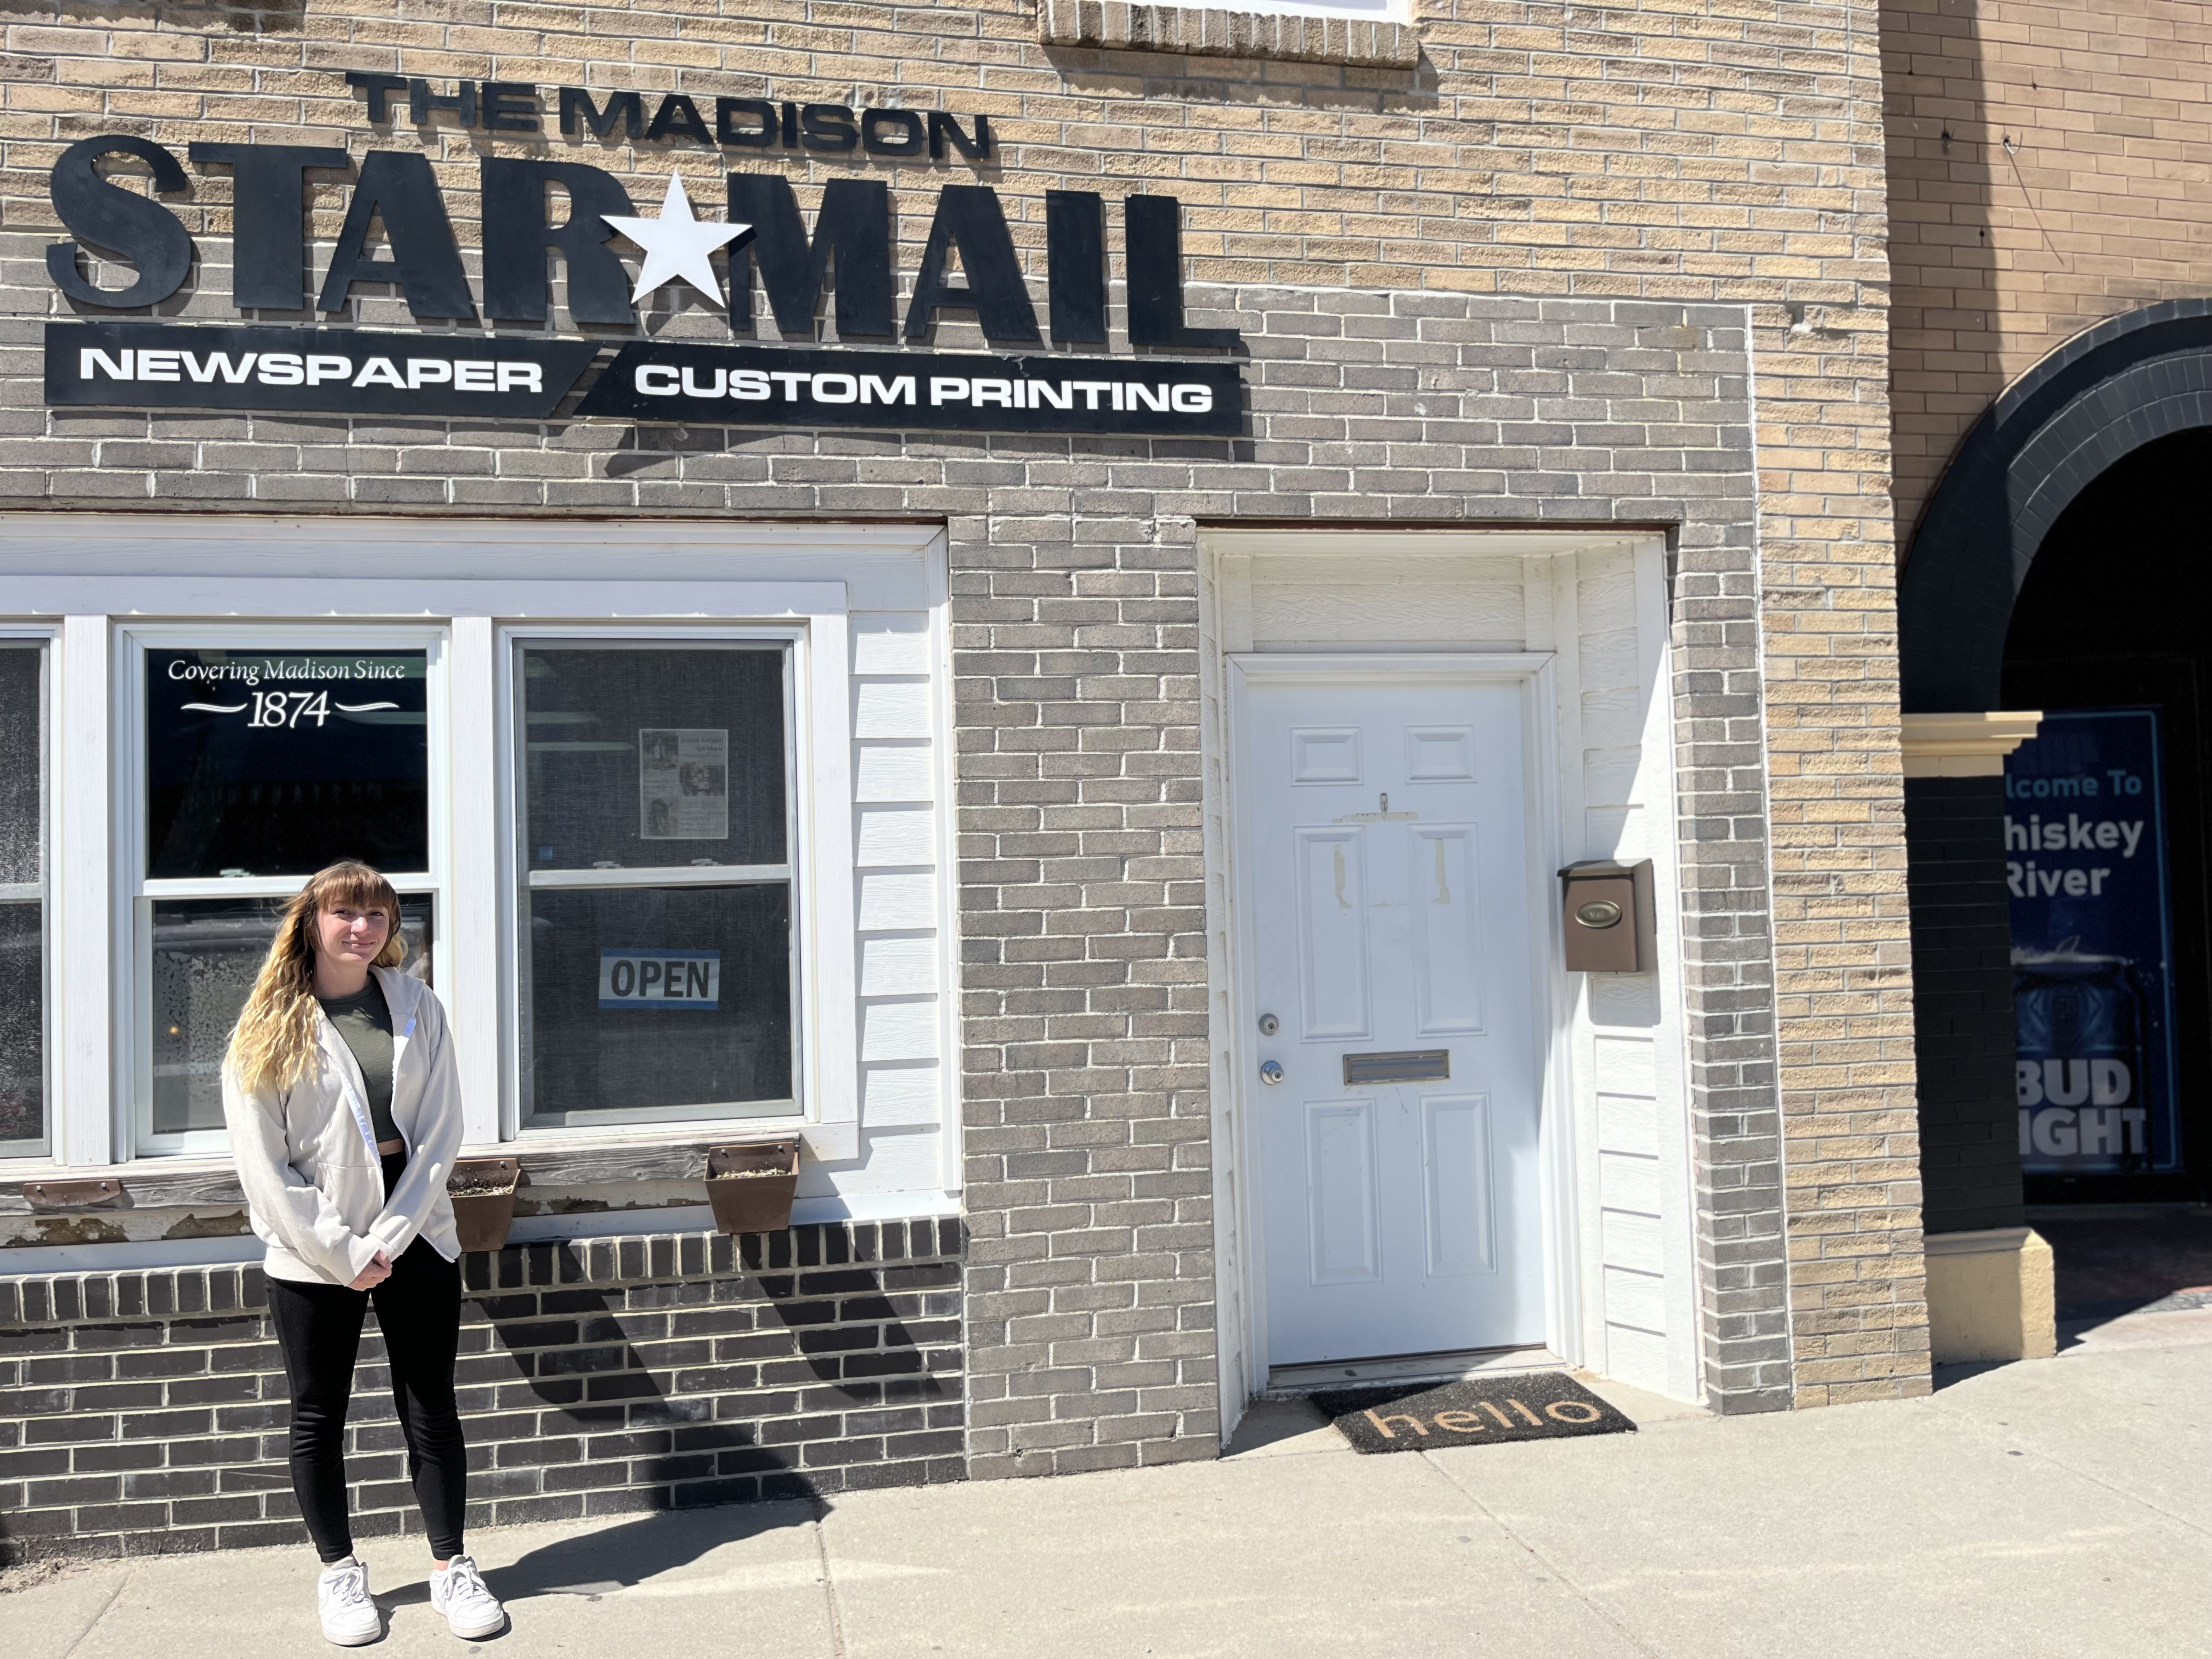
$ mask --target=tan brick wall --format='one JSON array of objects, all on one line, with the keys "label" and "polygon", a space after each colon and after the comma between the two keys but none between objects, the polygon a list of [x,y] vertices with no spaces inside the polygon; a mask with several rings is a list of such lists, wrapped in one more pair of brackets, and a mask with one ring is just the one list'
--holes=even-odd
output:
[{"label": "tan brick wall", "polygon": [[[837,101],[890,101],[991,112],[1006,146],[996,182],[1026,249],[1040,248],[1046,187],[1169,187],[1184,201],[1194,279],[1220,283],[1740,303],[1753,307],[1764,568],[1756,593],[1678,596],[1678,623],[1762,679],[1774,764],[1746,741],[1732,765],[1739,838],[1764,844],[1770,793],[1779,1073],[1745,1081],[1780,1090],[1791,1263],[1743,1270],[1789,1310],[1803,1403],[1926,1387],[1896,753],[1881,88],[1873,4],[1670,0],[1607,7],[1473,0],[1417,8],[1424,61],[1415,70],[1046,47],[1028,7],[672,0],[622,7],[435,0],[319,0],[301,9],[13,8],[6,16],[0,225],[50,229],[44,173],[63,142],[94,131],[139,131],[179,149],[191,139],[371,143],[373,136],[334,71],[347,69]],[[315,484],[330,505],[687,511],[821,510],[788,437],[745,446],[768,489],[741,495],[702,456],[658,483],[577,437],[494,447],[465,492],[430,475]],[[21,502],[208,496],[221,485],[184,459],[126,477],[100,459],[98,423],[55,423],[18,383],[7,399],[6,494]],[[1091,484],[1054,495],[1053,513],[1113,518],[1116,537],[1176,545],[1175,502]],[[431,140],[464,243],[471,243],[476,152],[538,153],[533,143],[443,131]],[[58,308],[34,261],[16,252],[5,343],[27,375],[34,316]],[[649,203],[677,154],[551,142],[549,149],[611,166]],[[978,465],[927,495],[878,494],[908,510],[990,515],[992,471]],[[910,270],[928,205],[928,168],[884,166],[900,202],[902,265]],[[204,253],[223,258],[228,181],[199,173],[185,215],[201,222]],[[1072,1297],[1054,1339],[1072,1357],[1106,1327]],[[1279,496],[1262,444],[1234,501],[1263,514]],[[807,185],[863,165],[777,155],[766,161]],[[1398,486],[1349,489],[1310,510],[1357,517]],[[1765,1021],[1762,962],[1747,967],[1742,1021]],[[695,149],[684,167],[697,197],[719,161]],[[342,194],[320,191],[318,234],[335,232]],[[191,303],[188,315],[226,316],[219,290]],[[986,990],[969,1000],[976,1018],[1000,1012]],[[1388,444],[1354,465],[1399,465]],[[1162,830],[1196,833],[1193,806]]]},{"label": "tan brick wall", "polygon": [[[1871,359],[1888,350],[1882,189],[1871,167],[1880,116],[1856,76],[1831,124],[1824,231],[1850,227],[1849,252],[1872,270],[1849,300],[1790,294],[1787,325],[1766,335],[1759,375],[1765,501],[1763,562],[1779,1050],[1797,1404],[1813,1405],[1923,1392],[1929,1385],[1901,800],[1887,401]],[[1879,55],[1861,13],[1844,49],[1862,70]]]},{"label": "tan brick wall", "polygon": [[1962,434],[2000,391],[2053,347],[2101,319],[2169,298],[2202,295],[2212,283],[2212,15],[2193,0],[2103,0],[2091,7],[1990,0],[1887,0],[1881,9],[1891,189],[1896,494],[1901,544]]}]

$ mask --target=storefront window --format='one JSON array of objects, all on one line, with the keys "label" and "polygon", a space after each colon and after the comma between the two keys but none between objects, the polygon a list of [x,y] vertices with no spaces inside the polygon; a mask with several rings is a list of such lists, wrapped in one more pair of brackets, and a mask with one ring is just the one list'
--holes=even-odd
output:
[{"label": "storefront window", "polygon": [[[21,614],[0,620],[0,1161],[103,1171],[140,1159],[213,1170],[228,1158],[222,1065],[282,914],[315,871],[350,858],[380,868],[399,895],[404,971],[436,989],[456,1037],[471,1144],[805,1131],[811,1156],[847,1160],[860,1153],[859,944],[854,800],[865,764],[873,804],[896,803],[872,864],[903,851],[927,866],[939,837],[914,830],[932,788],[918,616],[893,609],[861,635],[840,580],[789,580],[792,559],[708,556],[702,531],[682,532],[653,559],[590,560],[591,537],[483,522],[451,540],[439,526],[343,526],[405,556],[330,561],[328,534],[270,523],[248,549],[237,526],[212,526],[170,574],[143,574],[147,528],[119,520],[18,595]],[[213,605],[208,570],[239,568]],[[193,520],[155,528],[194,542]],[[918,1000],[906,979],[882,995]]]},{"label": "storefront window", "polygon": [[542,1125],[787,1114],[794,1111],[790,650],[780,641],[621,641],[529,642],[518,647],[521,794],[521,1089],[525,1119]]},{"label": "storefront window", "polygon": [[427,653],[422,652],[155,649],[146,657],[147,875],[149,878],[307,875],[340,857],[357,857],[388,872],[428,868]]},{"label": "storefront window", "polygon": [[40,1151],[46,1141],[45,783],[45,649],[42,641],[0,639],[0,1156]]},{"label": "storefront window", "polygon": [[136,912],[139,945],[137,1084],[141,1150],[191,1152],[222,1144],[221,1066],[231,1031],[271,940],[279,913],[307,875],[339,859],[359,859],[380,869],[401,892],[408,971],[428,978],[433,921],[431,648],[394,648],[390,636],[289,635],[267,641],[147,640],[142,648],[143,848]]},{"label": "storefront window", "polygon": [[[285,899],[274,897],[156,900],[152,903],[151,1012],[151,1131],[163,1137],[222,1129],[220,1067],[234,1027],[275,934]],[[402,898],[402,931],[408,953],[401,970],[428,979],[432,910],[427,896]]]}]

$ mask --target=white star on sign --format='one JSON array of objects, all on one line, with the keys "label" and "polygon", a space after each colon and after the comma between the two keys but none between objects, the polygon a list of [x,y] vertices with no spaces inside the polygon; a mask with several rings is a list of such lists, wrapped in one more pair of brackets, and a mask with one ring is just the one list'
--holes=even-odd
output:
[{"label": "white star on sign", "polygon": [[684,280],[720,305],[726,301],[709,259],[710,254],[751,228],[748,225],[696,221],[679,177],[671,174],[660,217],[655,221],[629,216],[602,215],[605,222],[645,252],[646,258],[633,295],[633,302],[641,301],[671,281]]}]

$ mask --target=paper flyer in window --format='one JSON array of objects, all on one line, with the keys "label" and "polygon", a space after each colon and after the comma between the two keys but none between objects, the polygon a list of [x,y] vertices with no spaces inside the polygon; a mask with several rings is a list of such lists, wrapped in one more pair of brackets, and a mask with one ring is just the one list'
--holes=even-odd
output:
[{"label": "paper flyer in window", "polygon": [[729,735],[727,728],[641,728],[640,732],[641,839],[653,841],[677,840],[725,841],[729,837]]}]

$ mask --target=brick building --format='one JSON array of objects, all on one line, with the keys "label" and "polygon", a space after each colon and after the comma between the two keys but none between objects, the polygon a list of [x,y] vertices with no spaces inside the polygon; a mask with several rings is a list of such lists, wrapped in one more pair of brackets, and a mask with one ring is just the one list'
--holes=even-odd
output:
[{"label": "brick building", "polygon": [[[1914,1394],[1929,1387],[1895,622],[1881,48],[1874,7],[1299,6],[1281,15],[1126,6],[380,6],[9,13],[0,238],[0,615],[9,994],[0,1124],[0,1533],[14,1553],[203,1547],[295,1536],[277,1445],[284,1398],[210,1080],[274,903],[331,854],[366,852],[392,872],[461,1045],[473,1154],[520,1165],[511,1242],[471,1259],[465,1382],[485,1519],[547,1518],[878,1483],[1066,1472],[1212,1456],[1251,1397],[1330,1375],[1560,1361],[1732,1413]],[[718,1234],[704,1185],[714,1148],[767,1139],[801,1144],[791,1229]],[[356,1438],[364,1530],[410,1524],[392,1427],[362,1403]]]},{"label": "brick building", "polygon": [[1900,0],[1882,8],[1888,156],[1901,665],[1925,1208],[1937,1352],[2047,1351],[2049,1254],[2028,1226],[2030,1203],[2204,1201],[2212,1129],[2207,1113],[2204,648],[2186,497],[2204,455],[2212,220],[2203,133],[2212,102],[2206,21],[2197,7],[2138,0],[2081,13],[1992,0],[1966,9]]}]

